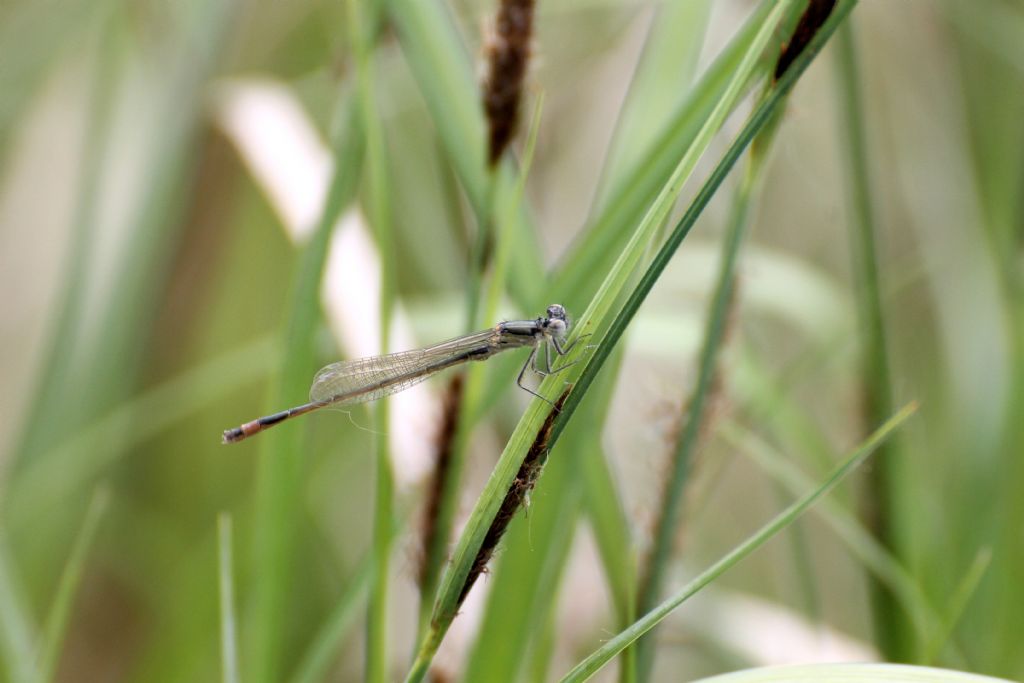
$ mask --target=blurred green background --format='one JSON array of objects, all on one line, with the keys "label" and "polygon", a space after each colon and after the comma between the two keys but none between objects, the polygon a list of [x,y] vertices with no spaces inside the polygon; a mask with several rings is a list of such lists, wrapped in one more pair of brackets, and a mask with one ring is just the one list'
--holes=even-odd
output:
[{"label": "blurred green background", "polygon": [[[217,514],[233,519],[235,598],[243,680],[301,680],[314,642],[329,642],[319,680],[362,680],[367,559],[373,531],[377,421],[364,409],[319,413],[281,427],[300,448],[254,442],[222,448],[221,430],[282,408],[318,367],[339,358],[377,353],[381,262],[396,294],[393,347],[420,346],[464,332],[480,184],[475,190],[458,146],[479,144],[480,114],[472,103],[447,99],[445,82],[473,77],[482,57],[489,2],[420,0],[456,31],[438,37],[397,2],[362,6],[366,24],[353,30],[346,2],[36,0],[0,4],[0,681],[30,681],[41,643],[54,643],[55,681],[212,681],[221,675]],[[882,389],[894,407],[916,399],[921,409],[883,455],[888,553],[856,533],[837,531],[862,505],[873,471],[835,496],[836,507],[807,518],[674,615],[658,632],[653,680],[680,680],[770,662],[886,658],[1024,678],[1024,4],[1016,0],[862,1],[851,14],[889,376]],[[751,233],[739,263],[719,382],[689,484],[669,586],[717,559],[794,495],[764,458],[785,458],[815,478],[877,425],[864,399],[884,380],[863,360],[862,284],[856,275],[856,206],[851,192],[851,112],[835,44],[810,66],[788,103],[749,217]],[[720,192],[645,304],[626,339],[619,366],[604,369],[611,409],[565,436],[524,514],[456,620],[437,661],[437,675],[457,680],[556,680],[569,667],[617,630],[616,591],[631,591],[598,547],[616,536],[599,519],[602,509],[620,523],[619,549],[629,575],[649,548],[668,460],[686,408],[734,188]],[[544,94],[535,152],[499,318],[533,317],[555,299],[580,312],[602,277],[600,269],[577,290],[555,291],[537,274],[561,269],[685,98],[695,79],[734,34],[755,3],[733,0],[571,0],[538,4],[534,62],[527,78],[524,130],[539,94]],[[390,679],[404,676],[416,638],[423,501],[436,448],[444,380],[392,405],[396,535],[392,552],[387,653]],[[509,380],[523,358],[497,359],[469,442],[455,519],[465,516],[529,398]],[[370,41],[391,242],[384,246],[361,149],[353,151],[354,35]],[[923,615],[923,628],[902,604],[891,614],[872,602],[872,579],[889,566]],[[452,70],[430,70],[416,38],[434,38],[462,59]],[[558,463],[601,457],[608,462],[606,488]],[[48,640],[56,604],[67,610],[66,636]],[[716,158],[740,125],[736,115],[710,149]],[[269,515],[290,515],[261,547]],[[327,181],[349,172],[349,187],[327,196]],[[308,355],[283,360],[310,329]],[[67,566],[79,578],[73,594],[61,595]]]}]

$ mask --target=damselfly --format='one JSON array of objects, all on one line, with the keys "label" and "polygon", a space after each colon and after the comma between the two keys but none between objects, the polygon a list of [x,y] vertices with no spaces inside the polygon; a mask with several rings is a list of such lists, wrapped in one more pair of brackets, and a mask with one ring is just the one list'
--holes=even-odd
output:
[{"label": "damselfly", "polygon": [[[308,403],[251,421],[223,432],[223,443],[237,442],[293,417],[329,406],[340,406],[372,401],[406,389],[445,369],[470,361],[482,361],[506,350],[527,347],[533,348],[517,378],[517,386],[534,395],[540,395],[523,385],[523,378],[528,368],[543,376],[556,373],[568,367],[571,363],[552,369],[551,348],[560,356],[566,355],[576,343],[564,344],[570,325],[563,305],[553,304],[547,308],[546,316],[534,319],[502,322],[489,329],[449,340],[426,348],[334,363],[321,369],[314,378]],[[544,369],[538,367],[537,360],[541,346],[544,350]]]}]

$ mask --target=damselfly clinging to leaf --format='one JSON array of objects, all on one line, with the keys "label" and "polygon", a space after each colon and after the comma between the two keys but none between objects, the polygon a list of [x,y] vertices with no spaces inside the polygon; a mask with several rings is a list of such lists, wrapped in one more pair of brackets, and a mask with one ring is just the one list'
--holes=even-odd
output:
[{"label": "damselfly clinging to leaf", "polygon": [[[486,330],[456,338],[425,348],[334,363],[321,369],[314,378],[308,403],[260,418],[223,432],[223,443],[237,442],[293,417],[329,406],[340,406],[372,401],[408,388],[447,368],[469,361],[481,361],[509,349],[531,347],[531,352],[517,378],[518,386],[531,394],[540,395],[523,385],[523,378],[528,368],[543,376],[559,372],[572,364],[568,363],[552,369],[551,348],[560,356],[566,355],[576,343],[564,345],[571,324],[562,305],[554,304],[547,308],[546,316],[534,319],[502,322]],[[538,367],[537,358],[542,346],[544,351],[544,369]]]}]

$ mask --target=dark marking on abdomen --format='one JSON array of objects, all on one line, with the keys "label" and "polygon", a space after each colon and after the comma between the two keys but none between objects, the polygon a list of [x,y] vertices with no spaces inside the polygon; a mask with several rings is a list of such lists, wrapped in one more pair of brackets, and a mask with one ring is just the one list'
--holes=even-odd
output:
[{"label": "dark marking on abdomen", "polygon": [[262,426],[271,426],[280,422],[288,418],[291,412],[286,410],[278,413],[259,418],[258,423]]}]

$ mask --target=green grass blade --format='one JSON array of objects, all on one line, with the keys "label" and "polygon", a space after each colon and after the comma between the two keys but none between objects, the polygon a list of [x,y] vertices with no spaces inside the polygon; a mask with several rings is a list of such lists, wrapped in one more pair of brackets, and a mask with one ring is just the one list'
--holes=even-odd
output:
[{"label": "green grass blade", "polygon": [[[616,128],[604,166],[601,187],[620,187],[626,180],[626,172],[640,167],[644,158],[650,155],[659,133],[669,128],[673,118],[681,109],[692,83],[707,29],[712,3],[707,0],[665,3],[655,8],[641,57],[631,80],[628,93],[616,124]],[[599,189],[598,196],[603,198],[606,193]],[[597,208],[599,213],[604,207],[599,203]]]},{"label": "green grass blade", "polygon": [[564,440],[551,452],[525,513],[511,525],[504,541],[500,561],[489,579],[489,596],[483,620],[465,671],[465,679],[485,683],[509,683],[520,679],[526,670],[532,644],[539,645],[544,633],[535,625],[548,622],[557,602],[558,581],[568,557],[581,507],[583,479],[578,475],[584,461],[594,458],[598,452],[586,448],[595,432],[593,425],[602,424],[611,398],[611,381],[598,386],[581,409],[581,418],[571,424]]},{"label": "green grass blade", "polygon": [[313,640],[306,653],[297,667],[295,675],[291,679],[291,683],[319,683],[323,681],[345,635],[354,624],[360,602],[367,592],[370,581],[373,556],[369,556],[362,562]]},{"label": "green grass blade", "polygon": [[64,569],[43,630],[36,680],[40,683],[47,683],[52,680],[56,672],[74,600],[88,553],[93,544],[101,520],[109,504],[110,492],[105,486],[100,486],[93,495],[84,516],[84,520]]},{"label": "green grass blade", "polygon": [[[373,228],[381,258],[380,307],[380,341],[382,354],[389,352],[391,323],[396,299],[396,254],[390,205],[391,193],[384,133],[377,101],[373,37],[376,33],[377,16],[374,11],[380,4],[357,0],[347,2],[350,35],[355,55],[361,119],[366,141],[366,174],[368,201],[368,217]],[[389,446],[389,402],[385,400],[376,404],[374,414],[376,432],[375,447],[375,485],[372,554],[373,559],[366,631],[366,653],[365,680],[371,683],[384,683],[390,679],[388,653],[389,647],[388,618],[390,563],[392,540],[394,483]]]},{"label": "green grass blade", "polygon": [[[458,424],[451,458],[448,464],[439,505],[434,523],[434,531],[427,548],[421,584],[420,620],[418,633],[421,639],[428,627],[430,614],[436,595],[437,584],[447,557],[452,525],[462,492],[459,488],[469,438],[473,427],[484,412],[487,403],[485,382],[488,367],[473,363],[467,371]],[[496,241],[489,280],[484,295],[483,317],[489,320],[496,319],[501,296],[505,291],[510,257],[516,237],[517,219],[525,190],[526,181],[532,162],[540,125],[543,102],[541,95],[535,106],[518,178],[509,195],[499,194],[496,206]],[[498,186],[499,193],[504,190],[504,186]]]},{"label": "green grass blade", "polygon": [[218,580],[219,590],[221,669],[223,683],[240,683],[239,670],[237,636],[237,620],[235,614],[235,598],[232,542],[232,520],[229,514],[221,513],[218,517]]},{"label": "green grass blade", "polygon": [[[296,498],[305,462],[302,456],[305,430],[297,428],[271,431],[260,437],[254,536],[255,566],[260,567],[252,587],[253,619],[247,639],[248,674],[255,682],[270,683],[280,679],[286,601],[294,555],[292,551],[297,530],[298,502]],[[281,333],[281,365],[270,395],[270,406],[291,406],[307,401],[309,381],[315,369],[314,338],[320,314],[319,291],[330,234],[341,212],[354,196],[362,165],[363,135],[354,98],[346,98],[341,105],[339,132],[333,146],[334,172],[329,185],[327,198],[311,241],[303,250],[292,286],[286,322]]]},{"label": "green grass blade", "polygon": [[682,156],[691,147],[701,127],[721,98],[758,31],[764,24],[772,2],[762,2],[693,87],[685,100],[647,153],[634,166],[621,174],[625,181],[609,187],[608,196],[598,216],[580,239],[562,259],[550,287],[570,310],[576,310],[588,300],[588,294],[596,290],[599,276],[608,270],[616,254],[620,253],[628,235],[663,187]]},{"label": "green grass blade", "polygon": [[685,586],[635,622],[632,626],[614,637],[580,663],[561,679],[562,683],[576,683],[587,680],[624,649],[660,622],[685,601],[746,557],[788,526],[852,472],[881,444],[916,411],[916,404],[910,404],[899,411],[847,457],[818,487],[805,495]]},{"label": "green grass blade", "polygon": [[151,146],[141,156],[139,199],[131,204],[130,228],[113,264],[92,264],[94,281],[98,276],[117,283],[93,317],[98,335],[95,344],[81,344],[78,352],[86,355],[74,380],[89,388],[91,401],[83,401],[70,424],[78,428],[112,407],[129,394],[147,350],[146,339],[170,265],[169,257],[186,221],[179,220],[186,203],[182,200],[193,147],[198,135],[203,109],[203,87],[217,67],[239,4],[232,0],[220,0],[213,2],[184,2],[169,6],[175,14],[167,19],[174,32],[173,37],[185,48],[168,58],[156,50],[145,56],[155,60],[147,68],[162,70],[168,86],[160,90],[156,104],[157,118],[149,121]]},{"label": "green grass blade", "polygon": [[[677,165],[668,182],[636,230],[589,307],[579,319],[573,338],[599,330],[605,325],[615,303],[623,292],[629,279],[676,200],[684,182],[730,111],[754,69],[780,18],[792,3],[784,0],[776,5],[762,26],[712,114],[705,122],[692,145]],[[422,644],[407,681],[421,680],[456,612],[466,579],[487,532],[527,452],[537,439],[550,410],[546,402],[534,400],[517,426],[475,507],[454,553],[452,563],[443,578],[440,594],[433,613],[431,632]],[[541,385],[539,393],[550,401],[558,397],[565,382],[572,383],[586,367],[594,364],[592,359],[585,364],[579,363],[557,376],[548,377]],[[571,412],[563,409],[553,421],[559,434]],[[573,390],[569,395],[574,410],[583,394]],[[581,355],[577,350],[568,360]],[[605,358],[610,349],[604,348]]]},{"label": "green grass blade", "polygon": [[474,647],[465,670],[465,680],[483,683],[507,683],[520,680],[527,667],[530,642],[542,635],[539,625],[546,623],[557,601],[558,580],[571,547],[581,500],[577,464],[580,458],[593,455],[571,447],[560,447],[552,452],[542,477],[530,498],[529,508],[507,531],[501,559],[489,580],[490,588],[486,610]]},{"label": "green grass blade", "polygon": [[[685,403],[688,407],[684,425],[675,445],[655,528],[653,542],[637,597],[637,609],[641,614],[650,610],[660,599],[663,582],[671,560],[679,525],[685,491],[700,437],[705,427],[705,411],[718,371],[718,356],[724,342],[727,317],[734,306],[735,267],[749,227],[749,209],[755,189],[760,183],[766,161],[765,136],[770,137],[775,128],[769,128],[759,140],[750,156],[750,160],[733,203],[726,233],[722,242],[722,256],[705,326],[698,362],[696,383],[691,396]],[[655,641],[652,634],[637,642],[637,680],[648,681],[653,666]]]},{"label": "green grass blade", "polygon": [[[182,207],[183,180],[200,120],[201,86],[216,66],[235,4],[227,0],[207,3],[181,3],[174,5],[169,40],[179,41],[188,48],[171,54],[150,50],[128,56],[140,58],[146,69],[162,69],[168,86],[160,91],[154,107],[155,117],[136,123],[152,127],[153,133],[136,153],[137,189],[123,216],[124,238],[107,263],[100,265],[98,257],[90,259],[82,279],[101,291],[97,281],[118,283],[97,304],[88,318],[92,326],[85,330],[77,330],[76,361],[70,376],[64,377],[65,394],[68,386],[88,387],[90,400],[65,402],[55,424],[61,425],[58,435],[64,437],[63,429],[79,430],[124,399],[130,392],[143,361],[147,346],[143,340],[148,332],[167,271],[175,240],[183,222],[175,220]],[[52,445],[43,438],[41,447]],[[123,23],[115,22],[117,28],[124,29]],[[110,150],[96,150],[102,156]],[[124,38],[124,30],[116,38]]]},{"label": "green grass blade", "polygon": [[[824,519],[850,551],[867,569],[875,579],[885,586],[898,600],[899,605],[914,627],[916,636],[923,641],[939,630],[941,620],[936,609],[930,604],[922,587],[906,567],[848,512],[830,500],[823,503],[821,510]],[[727,425],[722,428],[723,437],[743,454],[751,458],[767,473],[778,481],[791,493],[805,490],[810,483],[809,479],[752,434],[744,433],[735,426]]]},{"label": "green grass blade", "polygon": [[551,440],[555,441],[578,404],[580,397],[585,394],[596,375],[669,262],[740,156],[753,139],[771,122],[787,94],[836,29],[856,5],[856,0],[847,0],[833,12],[829,20],[787,71],[764,96],[737,137],[728,149],[687,209],[656,255],[603,336],[601,342],[587,361],[552,428]]},{"label": "green grass blade", "polygon": [[927,664],[935,662],[944,646],[948,643],[957,623],[963,615],[966,608],[990,566],[993,553],[990,547],[980,549],[974,560],[961,580],[952,592],[947,604],[941,628],[937,629],[925,648],[922,661]]},{"label": "green grass blade", "polygon": [[[491,192],[492,175],[486,166],[487,148],[483,110],[471,59],[445,3],[434,0],[387,0],[389,17],[397,30],[405,58],[425,99],[445,151],[464,189],[475,214],[478,226],[485,226],[492,219]],[[546,280],[534,229],[524,207],[516,212],[515,232],[518,244],[512,255],[510,287],[512,296],[524,310],[531,310],[544,297]],[[510,162],[503,162],[494,171],[495,195],[507,195],[515,187],[517,175]]]},{"label": "green grass blade", "polygon": [[[858,59],[852,26],[848,24],[840,29],[837,39],[840,127],[844,150],[850,222],[849,227],[858,316],[863,346],[861,375],[865,421],[872,423],[891,411],[893,393],[887,347],[887,338],[877,260],[875,202],[870,180],[867,142]],[[871,484],[865,488],[866,517],[873,520],[875,536],[894,554],[898,554],[896,529],[900,524],[897,511],[897,457],[887,457],[870,473]],[[880,650],[890,661],[910,661],[918,647],[913,640],[913,629],[896,606],[896,597],[883,586],[876,584],[872,586],[873,618]]]}]

